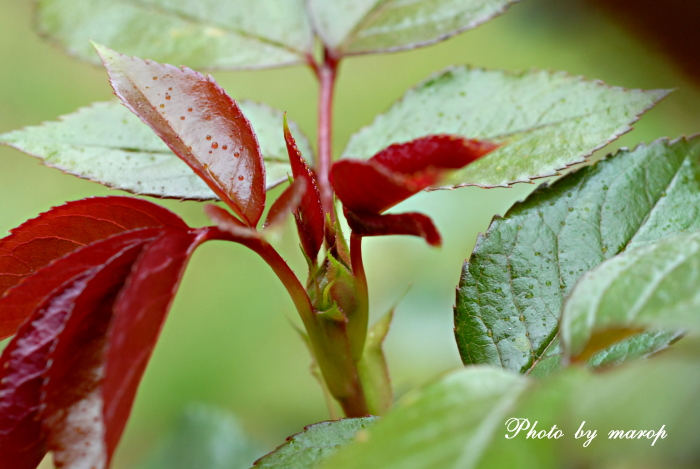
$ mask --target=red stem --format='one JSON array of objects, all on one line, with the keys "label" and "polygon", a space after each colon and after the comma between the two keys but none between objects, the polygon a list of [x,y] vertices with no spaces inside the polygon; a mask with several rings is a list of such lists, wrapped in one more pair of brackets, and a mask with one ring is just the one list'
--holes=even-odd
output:
[{"label": "red stem", "polygon": [[320,86],[318,108],[318,145],[319,157],[316,172],[322,204],[325,213],[329,213],[333,216],[332,206],[333,202],[333,192],[329,180],[329,174],[332,161],[332,120],[333,98],[338,66],[338,61],[326,50],[324,54],[324,62],[320,64],[313,63],[312,67],[316,73]]}]

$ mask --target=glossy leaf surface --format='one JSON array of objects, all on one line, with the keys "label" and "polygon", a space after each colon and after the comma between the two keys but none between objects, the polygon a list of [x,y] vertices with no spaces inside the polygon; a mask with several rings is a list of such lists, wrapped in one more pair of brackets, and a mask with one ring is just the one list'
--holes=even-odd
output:
[{"label": "glossy leaf surface", "polygon": [[378,418],[373,416],[364,418],[344,419],[337,421],[322,422],[305,427],[304,431],[288,438],[286,442],[271,453],[256,461],[255,468],[264,469],[310,469],[316,467],[334,453],[342,446],[350,442],[359,431],[364,431],[372,426]]},{"label": "glossy leaf surface", "polygon": [[310,0],[308,4],[313,23],[324,43],[339,55],[392,51],[428,45],[477,26],[503,12],[514,0],[423,0],[408,2],[397,0]]},{"label": "glossy leaf surface", "polygon": [[561,337],[565,347],[565,356],[573,359],[595,353],[597,339],[611,330],[634,330],[640,328],[687,328],[694,331],[700,327],[698,312],[700,308],[700,232],[695,232],[666,238],[652,244],[624,252],[600,265],[583,276],[571,293],[564,306],[561,324]]},{"label": "glossy leaf surface", "polygon": [[12,230],[10,235],[0,240],[0,294],[27,276],[32,274],[52,261],[76,249],[121,232],[142,228],[169,227],[187,229],[187,225],[173,213],[159,206],[140,199],[121,197],[103,197],[101,198],[90,198],[68,203],[54,208]]},{"label": "glossy leaf surface", "polygon": [[456,336],[463,361],[468,364],[486,363],[525,373],[541,357],[546,355],[556,336],[560,314],[565,298],[582,275],[623,250],[629,250],[681,232],[692,232],[700,229],[700,138],[670,142],[663,140],[609,157],[590,167],[576,171],[548,187],[540,187],[523,202],[516,204],[502,217],[496,217],[485,235],[480,235],[473,253],[463,269],[455,309]]},{"label": "glossy leaf surface", "polygon": [[[96,103],[53,121],[0,135],[0,142],[41,159],[46,165],[101,184],[133,193],[168,198],[203,200],[213,200],[219,197],[145,125],[131,112],[117,101]],[[263,104],[241,100],[236,102],[249,120],[258,137],[266,168],[266,185],[268,189],[283,181],[291,171],[284,139],[280,131],[283,117],[281,112]],[[289,122],[290,126],[297,138],[297,144],[308,160],[313,155],[309,141],[294,122]]]},{"label": "glossy leaf surface", "polygon": [[583,161],[593,152],[630,130],[630,124],[667,94],[665,90],[643,91],[610,87],[598,81],[588,81],[562,73],[539,71],[512,73],[495,70],[472,69],[463,66],[448,69],[430,78],[405,94],[403,98],[352,137],[343,155],[352,158],[368,158],[391,144],[402,143],[431,134],[450,134],[491,141],[502,145],[498,150],[461,170],[452,173],[444,183],[445,187],[475,185],[488,187],[505,185],[557,174],[558,170]]},{"label": "glossy leaf surface", "polygon": [[[625,467],[645,467],[657,469],[672,467],[690,467],[687,461],[696,461],[699,456],[693,430],[700,415],[700,405],[695,397],[700,387],[699,353],[697,343],[692,351],[673,351],[661,357],[632,365],[613,372],[595,374],[575,369],[545,380],[533,380],[501,370],[483,367],[472,367],[452,373],[435,383],[408,394],[360,440],[349,444],[320,466],[320,469],[430,469],[437,467],[448,469],[483,469],[522,468],[554,469],[564,467],[604,467],[612,462]],[[531,425],[537,422],[535,431],[548,433],[554,424],[564,433],[562,438],[526,439],[527,429],[513,438],[505,438],[510,418],[527,418]],[[610,430],[643,430],[656,432],[665,426],[666,438],[646,437],[631,439],[608,438]],[[596,437],[584,448],[585,438],[576,438],[575,433],[585,420],[584,430],[596,430]]]},{"label": "glossy leaf surface", "polygon": [[[44,449],[52,450],[57,465],[71,467],[107,467],[128,418],[137,387],[190,254],[199,241],[197,232],[167,228],[124,233],[102,242],[112,254],[109,258],[64,282],[36,306],[30,320],[25,323],[3,354],[2,360],[13,362],[3,368],[6,377],[0,405],[10,409],[4,416],[5,436],[0,442],[6,450],[0,451],[7,463],[17,463],[17,457],[8,449],[31,445],[37,453]],[[72,253],[57,263],[81,260],[90,246]],[[7,299],[29,281],[8,292]]]},{"label": "glossy leaf surface", "polygon": [[265,170],[261,152],[250,123],[233,100],[216,83],[210,75],[206,77],[191,70],[128,57],[101,46],[95,45],[110,75],[110,80],[117,95],[128,107],[154,130],[173,151],[188,164],[227,205],[249,225],[255,226],[262,215],[265,203]]},{"label": "glossy leaf surface", "polygon": [[417,236],[425,239],[428,244],[437,247],[441,246],[442,241],[439,233],[432,221],[428,216],[418,213],[413,212],[397,214],[371,215],[357,214],[353,212],[347,211],[346,216],[348,223],[354,234],[364,237],[369,236],[404,235],[408,235]]},{"label": "glossy leaf surface", "polygon": [[382,150],[368,160],[344,159],[335,162],[331,169],[330,179],[337,196],[348,210],[359,213],[378,214],[422,190],[441,181],[449,171],[459,169],[472,163],[495,149],[494,144],[448,135],[433,135],[402,144],[394,144]]},{"label": "glossy leaf surface", "polygon": [[325,220],[320,195],[315,176],[310,169],[292,134],[285,117],[284,124],[284,134],[288,156],[294,178],[303,180],[305,184],[305,191],[300,204],[295,209],[294,214],[301,243],[305,253],[310,259],[315,260],[323,243]]},{"label": "glossy leaf surface", "polygon": [[125,0],[82,0],[78,3],[70,0],[41,0],[38,4],[38,30],[79,58],[98,64],[98,60],[88,42],[93,40],[129,54],[169,63],[181,64],[196,68],[241,69],[278,66],[304,62],[306,54],[312,50],[313,39],[309,23],[304,13],[303,0],[258,0],[251,2],[244,0],[219,1],[215,0],[200,0],[193,2],[178,0],[148,0],[136,2]]}]

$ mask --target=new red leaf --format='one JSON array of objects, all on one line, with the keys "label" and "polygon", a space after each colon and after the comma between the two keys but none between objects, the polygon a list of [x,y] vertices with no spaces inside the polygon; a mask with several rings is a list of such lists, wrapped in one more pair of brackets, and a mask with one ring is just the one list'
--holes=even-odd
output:
[{"label": "new red leaf", "polygon": [[215,193],[249,226],[256,226],[263,212],[265,201],[265,170],[262,156],[256,136],[249,122],[237,105],[213,79],[185,67],[180,68],[125,56],[102,46],[94,44],[109,74],[111,83],[117,95],[127,107],[149,125],[162,140],[204,180]]},{"label": "new red leaf", "polygon": [[448,135],[437,135],[417,139],[407,143],[391,145],[367,160],[342,159],[334,163],[331,169],[330,179],[338,197],[346,208],[356,213],[378,214],[422,190],[438,183],[448,170],[460,169],[497,148],[495,144]]},{"label": "new red leaf", "polygon": [[306,181],[302,178],[298,178],[291,185],[287,187],[270,208],[269,212],[264,224],[264,228],[269,229],[273,229],[281,224],[286,218],[288,214],[298,211],[298,208],[302,202],[304,194],[306,193]]},{"label": "new red leaf", "polygon": [[315,178],[297,147],[295,140],[288,127],[285,114],[284,123],[284,134],[294,178],[304,180],[306,184],[306,190],[299,205],[294,212],[297,227],[302,246],[306,254],[310,259],[315,260],[323,243],[325,223],[323,210],[319,192]]},{"label": "new red leaf", "polygon": [[[0,410],[0,467],[34,468],[47,449],[53,452],[57,466],[107,468],[129,414],[136,390],[187,262],[193,250],[206,236],[207,230],[190,231],[168,228],[157,230],[143,230],[113,237],[101,243],[105,252],[112,248],[110,258],[67,281],[36,307],[30,321],[25,322],[0,359]],[[58,262],[83,256],[90,247],[76,251]]]},{"label": "new red leaf", "polygon": [[430,218],[422,214],[413,212],[398,214],[375,215],[359,214],[346,210],[345,215],[349,225],[355,235],[362,236],[409,235],[421,237],[427,241],[430,245],[438,247],[441,245],[441,237],[435,226]]},{"label": "new red leaf", "polygon": [[[54,260],[78,248],[121,232],[142,228],[159,227],[171,227],[188,229],[187,225],[177,216],[164,208],[141,199],[125,197],[102,197],[84,199],[53,208],[48,211],[12,230],[11,235],[0,240],[0,296],[9,288],[16,284],[23,278],[32,274]],[[0,324],[5,316],[4,310],[0,318]]]}]

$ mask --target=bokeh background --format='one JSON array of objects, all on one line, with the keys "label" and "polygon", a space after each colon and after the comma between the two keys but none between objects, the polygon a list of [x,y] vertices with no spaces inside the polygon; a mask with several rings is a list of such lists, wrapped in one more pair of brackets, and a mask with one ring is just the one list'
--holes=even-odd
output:
[{"label": "bokeh background", "polygon": [[[293,305],[268,267],[252,253],[235,244],[215,242],[202,246],[194,256],[141,387],[132,416],[114,465],[118,469],[135,467],[175,425],[187,404],[200,401],[235,414],[247,432],[269,450],[308,424],[329,418],[320,389],[308,372],[309,356],[290,323],[296,321]],[[339,154],[350,135],[387,107],[409,87],[446,65],[465,63],[481,67],[521,70],[532,68],[562,70],[630,88],[677,88],[676,92],[643,117],[634,130],[595,156],[665,136],[691,135],[700,131],[700,92],[691,79],[638,29],[625,29],[603,8],[604,0],[524,0],[499,19],[435,46],[410,52],[352,58],[343,63],[337,92],[334,151]],[[420,194],[398,208],[430,213],[444,236],[444,248],[431,250],[421,240],[395,237],[365,241],[373,318],[380,316],[411,286],[399,304],[386,347],[397,395],[461,364],[452,334],[452,305],[462,263],[469,254],[479,232],[485,231],[493,214],[503,214],[512,203],[525,197],[536,185],[525,184],[509,189],[464,189]],[[0,133],[49,120],[92,102],[112,99],[105,72],[67,56],[32,32],[33,6],[31,1],[0,0]],[[36,160],[9,148],[0,147],[0,235],[52,206],[83,197],[119,193],[45,167]],[[213,73],[233,97],[262,101],[285,111],[315,140],[316,83],[308,70],[299,67],[264,71]],[[196,227],[207,223],[198,203],[167,201],[162,203]],[[292,225],[276,243],[299,272],[304,272]]]}]

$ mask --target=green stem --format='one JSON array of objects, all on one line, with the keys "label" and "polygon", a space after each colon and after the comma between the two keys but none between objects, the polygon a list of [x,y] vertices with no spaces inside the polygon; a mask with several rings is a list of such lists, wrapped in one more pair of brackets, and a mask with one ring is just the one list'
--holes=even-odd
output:
[{"label": "green stem", "polygon": [[351,266],[355,282],[357,307],[350,318],[349,316],[348,330],[348,334],[352,348],[354,360],[358,361],[361,359],[364,349],[368,329],[369,307],[368,286],[362,258],[362,237],[351,232],[350,241],[350,248]]}]

